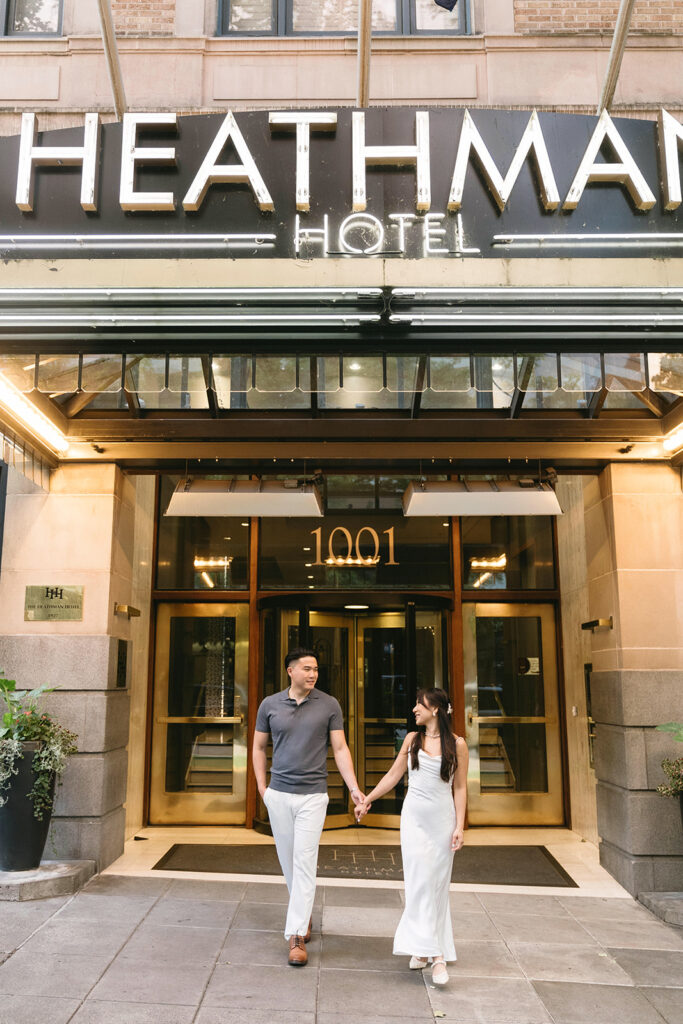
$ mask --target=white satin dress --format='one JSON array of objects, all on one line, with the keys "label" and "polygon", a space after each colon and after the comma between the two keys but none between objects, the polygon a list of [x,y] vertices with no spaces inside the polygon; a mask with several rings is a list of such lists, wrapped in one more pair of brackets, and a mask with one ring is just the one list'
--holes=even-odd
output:
[{"label": "white satin dress", "polygon": [[408,759],[408,789],[401,813],[400,834],[405,886],[405,908],[394,937],[393,955],[425,957],[443,956],[446,961],[456,961],[456,957],[449,901],[449,894],[453,857],[451,844],[456,822],[452,785],[441,778],[441,754],[433,758],[421,749],[418,753],[419,769],[413,771],[410,753]]}]

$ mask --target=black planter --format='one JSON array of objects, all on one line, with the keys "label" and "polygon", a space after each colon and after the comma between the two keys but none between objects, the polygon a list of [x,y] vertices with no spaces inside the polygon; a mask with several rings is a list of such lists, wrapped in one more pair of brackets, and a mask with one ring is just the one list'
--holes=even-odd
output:
[{"label": "black planter", "polygon": [[[33,802],[29,798],[35,779],[32,764],[33,755],[39,744],[32,742],[22,743],[24,756],[18,760],[18,774],[12,777],[9,788],[4,794],[8,799],[0,809],[0,871],[30,871],[39,867],[47,838],[51,816],[51,812],[45,811],[42,821],[35,818]],[[54,778],[51,791],[54,795]]]}]

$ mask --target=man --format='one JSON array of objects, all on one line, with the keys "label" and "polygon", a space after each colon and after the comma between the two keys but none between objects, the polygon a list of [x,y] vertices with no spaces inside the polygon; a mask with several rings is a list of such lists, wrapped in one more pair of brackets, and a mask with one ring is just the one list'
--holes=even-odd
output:
[{"label": "man", "polygon": [[[253,765],[259,792],[267,808],[280,864],[289,890],[289,900],[284,937],[289,940],[289,965],[302,967],[308,961],[305,943],[310,939],[313,904],[315,893],[318,848],[329,798],[327,792],[327,750],[330,743],[336,764],[355,804],[363,803],[364,797],[358,787],[348,746],[346,742],[341,707],[336,699],[315,688],[318,677],[318,662],[314,651],[298,648],[289,652],[284,660],[290,688],[263,699],[258,711],[253,746]],[[274,741],[270,785],[266,787],[266,755],[269,733]]]}]

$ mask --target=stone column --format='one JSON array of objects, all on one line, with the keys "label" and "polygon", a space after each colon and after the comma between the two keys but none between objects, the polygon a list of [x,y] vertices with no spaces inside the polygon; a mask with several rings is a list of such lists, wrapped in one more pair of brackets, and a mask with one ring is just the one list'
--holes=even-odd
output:
[{"label": "stone column", "polygon": [[583,494],[583,478],[579,476],[561,476],[555,490],[564,514],[557,521],[559,576],[561,597],[560,608],[564,678],[564,690],[571,828],[586,840],[597,844],[596,780],[591,760],[585,678],[585,666],[591,662],[590,638],[580,627],[589,617]]},{"label": "stone column", "polygon": [[[15,474],[9,488],[0,585],[0,669],[23,689],[45,684],[58,688],[43,699],[45,709],[78,734],[78,754],[71,759],[56,801],[46,858],[94,860],[101,870],[123,851],[129,708],[128,673],[122,678],[118,669],[119,641],[130,639],[129,619],[114,613],[114,604],[130,604],[135,502],[134,485],[113,465],[83,466],[66,465],[52,474],[49,493],[27,490]],[[24,622],[25,587],[29,585],[54,586],[80,585],[84,586],[83,621]]]},{"label": "stone column", "polygon": [[658,795],[655,789],[664,779],[661,758],[683,756],[683,746],[668,735],[654,731],[656,725],[674,720],[683,721],[683,499],[680,471],[664,465],[613,464],[585,483],[584,492],[590,619],[613,617],[613,630],[598,630],[592,635],[592,708],[596,726],[595,768],[598,781],[598,825],[601,862],[630,893],[683,889],[683,837],[678,802]]}]

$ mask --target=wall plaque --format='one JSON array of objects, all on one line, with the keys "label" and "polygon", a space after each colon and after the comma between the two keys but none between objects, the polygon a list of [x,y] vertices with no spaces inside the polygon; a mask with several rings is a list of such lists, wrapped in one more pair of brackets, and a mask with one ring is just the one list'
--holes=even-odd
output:
[{"label": "wall plaque", "polygon": [[25,593],[25,608],[24,617],[25,621],[83,621],[83,608],[84,586],[74,586],[43,585],[45,586],[27,586]]}]

